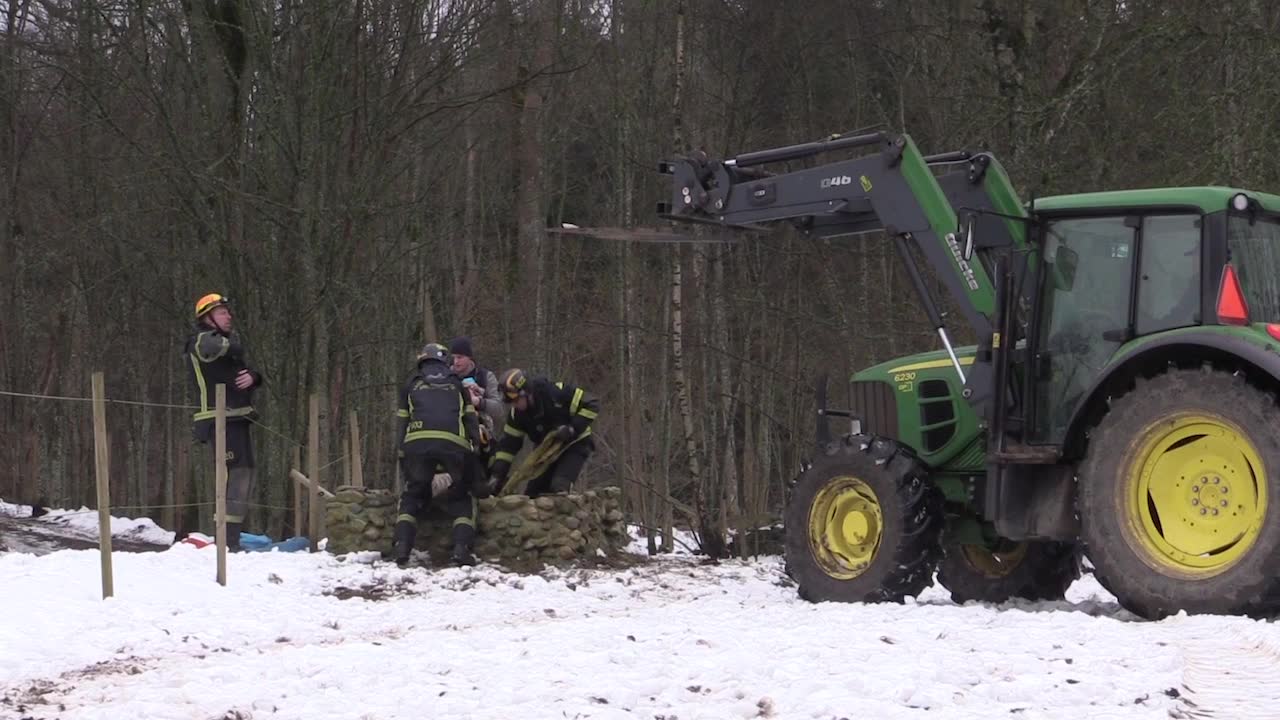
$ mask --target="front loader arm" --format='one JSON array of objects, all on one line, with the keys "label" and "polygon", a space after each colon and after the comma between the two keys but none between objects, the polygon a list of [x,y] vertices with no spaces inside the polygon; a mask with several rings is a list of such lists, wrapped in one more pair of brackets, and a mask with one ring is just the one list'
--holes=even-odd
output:
[{"label": "front loader arm", "polygon": [[[803,231],[821,238],[884,230],[897,244],[918,291],[925,290],[906,252],[906,242],[914,241],[941,278],[979,339],[991,334],[996,295],[994,284],[980,261],[965,261],[957,233],[957,212],[930,168],[930,160],[945,162],[969,159],[967,152],[925,158],[906,134],[872,133],[745,154],[725,161],[713,161],[700,154],[662,167],[673,176],[671,205],[660,209],[660,214],[673,220],[751,229],[786,220]],[[771,174],[757,169],[759,165],[811,156],[823,152],[854,147],[876,148],[875,154],[781,174]],[[927,296],[926,309],[941,332],[941,321]],[[1003,233],[1004,242],[1015,243],[1008,228]],[[970,172],[970,184],[984,180]],[[995,180],[1004,183],[1002,172]]]}]

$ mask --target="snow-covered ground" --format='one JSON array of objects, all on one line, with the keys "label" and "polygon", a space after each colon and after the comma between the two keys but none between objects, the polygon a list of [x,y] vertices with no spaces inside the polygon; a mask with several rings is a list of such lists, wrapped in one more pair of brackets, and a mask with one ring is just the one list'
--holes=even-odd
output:
[{"label": "snow-covered ground", "polygon": [[908,605],[813,605],[797,599],[776,558],[705,566],[689,556],[662,557],[624,570],[548,571],[539,576],[506,575],[491,567],[401,570],[367,555],[339,558],[323,553],[254,553],[229,556],[228,586],[215,584],[213,551],[181,543],[161,552],[115,554],[115,597],[101,600],[97,552],[67,549],[41,556],[11,553],[0,557],[0,718],[147,719],[639,718],[647,720],[711,718],[1272,718],[1280,716],[1280,633],[1273,624],[1241,618],[1176,617],[1157,623],[1134,621],[1087,575],[1063,603],[957,607],[936,587]]}]

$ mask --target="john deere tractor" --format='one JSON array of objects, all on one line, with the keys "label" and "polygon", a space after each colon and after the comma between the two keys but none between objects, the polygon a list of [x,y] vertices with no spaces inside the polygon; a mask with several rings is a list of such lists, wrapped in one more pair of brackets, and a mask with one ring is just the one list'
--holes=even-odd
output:
[{"label": "john deere tractor", "polygon": [[[867,367],[850,379],[847,407],[829,408],[820,388],[816,454],[792,484],[785,513],[787,567],[802,597],[814,601],[902,601],[939,581],[957,601],[1060,600],[1087,556],[1099,581],[1130,611],[1150,619],[1178,612],[1267,615],[1280,603],[1280,324],[1280,271],[1280,196],[1225,187],[1187,187],[1109,191],[1021,201],[997,159],[985,151],[923,155],[908,135],[877,131],[716,159],[700,154],[661,164],[671,181],[671,202],[659,205],[660,217],[752,232],[786,223],[822,239],[877,231],[896,246],[922,309],[937,330],[940,350]],[[974,346],[954,347],[915,257],[930,265],[977,340]],[[803,169],[771,171],[767,166],[837,152],[852,156]],[[847,432],[832,433],[832,418],[838,419]]]}]

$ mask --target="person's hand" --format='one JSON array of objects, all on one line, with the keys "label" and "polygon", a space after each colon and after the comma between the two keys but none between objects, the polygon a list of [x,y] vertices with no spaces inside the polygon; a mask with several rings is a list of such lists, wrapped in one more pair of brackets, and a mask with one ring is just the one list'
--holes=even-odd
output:
[{"label": "person's hand", "polygon": [[561,442],[568,443],[576,434],[571,425],[561,425],[556,432],[556,438]]},{"label": "person's hand", "polygon": [[446,490],[452,485],[453,481],[452,476],[446,473],[440,473],[435,475],[432,481],[432,496],[438,495]]},{"label": "person's hand", "polygon": [[478,385],[468,384],[465,387],[470,397],[470,401],[474,407],[480,408],[479,407],[483,398],[483,390]]},{"label": "person's hand", "polygon": [[254,384],[254,380],[253,376],[248,369],[242,369],[237,375],[235,379],[235,384],[238,389],[243,390],[247,389]]}]

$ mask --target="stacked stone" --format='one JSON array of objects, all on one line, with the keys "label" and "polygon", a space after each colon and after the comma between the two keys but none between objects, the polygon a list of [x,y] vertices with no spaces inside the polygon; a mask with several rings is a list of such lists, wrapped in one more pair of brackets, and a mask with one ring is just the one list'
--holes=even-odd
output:
[{"label": "stacked stone", "polygon": [[329,552],[336,554],[374,550],[388,553],[392,546],[397,504],[397,498],[390,490],[363,488],[343,485],[339,487],[334,497],[328,498],[326,502],[325,517],[328,540],[326,548]]},{"label": "stacked stone", "polygon": [[478,555],[485,558],[561,563],[596,556],[598,550],[616,550],[630,542],[621,510],[621,491],[613,487],[577,494],[544,496],[531,499],[521,494],[480,500]]},{"label": "stacked stone", "polygon": [[[621,507],[621,490],[615,486],[577,494],[545,496],[532,499],[522,495],[485,498],[478,502],[478,532],[476,555],[486,560],[562,564],[596,557],[597,550],[616,551],[630,542]],[[329,502],[326,515],[329,539],[328,550],[336,554],[373,550],[389,553],[392,544],[396,500],[389,491],[343,486]],[[450,548],[452,523],[442,512],[434,512],[419,522],[417,549],[434,554],[445,552]]]}]

